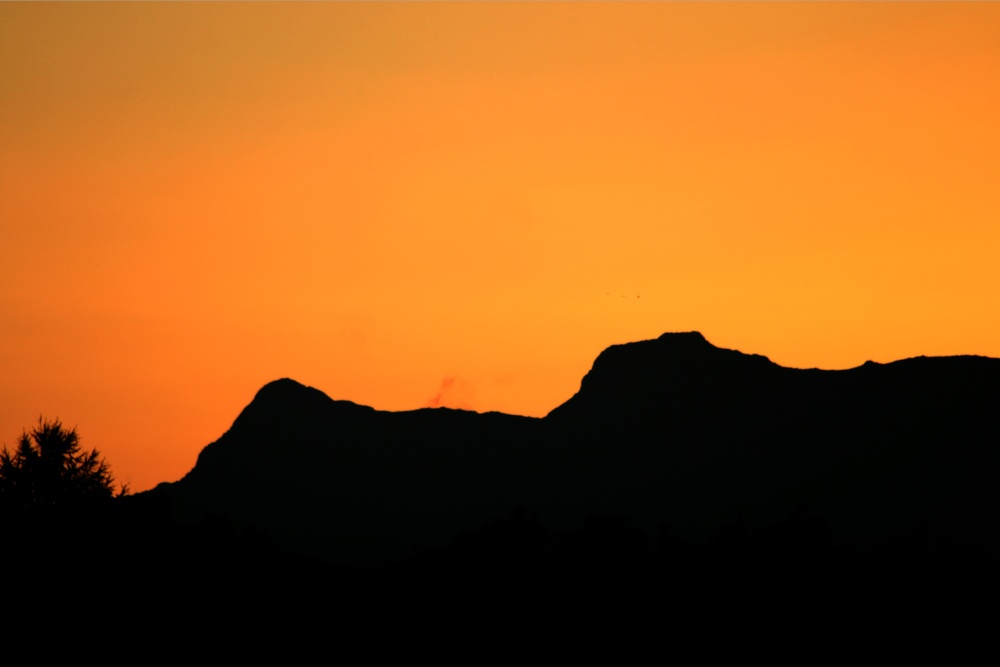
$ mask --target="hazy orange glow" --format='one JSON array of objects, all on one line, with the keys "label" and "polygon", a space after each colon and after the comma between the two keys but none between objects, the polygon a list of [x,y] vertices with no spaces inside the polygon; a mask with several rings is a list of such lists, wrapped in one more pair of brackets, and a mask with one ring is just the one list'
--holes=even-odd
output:
[{"label": "hazy orange glow", "polygon": [[1,3],[0,28],[0,442],[9,445],[42,414],[79,427],[82,445],[99,448],[135,491],[180,478],[265,382],[287,375],[336,397],[394,411],[436,404],[541,416],[573,394],[597,353],[610,344],[696,328],[716,345],[767,355],[786,366],[839,368],[918,355],[1000,354],[1000,4],[994,3],[178,3]]}]

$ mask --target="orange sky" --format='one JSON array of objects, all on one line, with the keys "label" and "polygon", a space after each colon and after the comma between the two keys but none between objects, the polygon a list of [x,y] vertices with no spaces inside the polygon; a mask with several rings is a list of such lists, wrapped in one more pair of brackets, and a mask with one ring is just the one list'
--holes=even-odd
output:
[{"label": "orange sky", "polygon": [[573,394],[598,351],[611,344],[696,328],[716,345],[760,353],[788,366],[838,368],[919,355],[1000,353],[1000,3],[568,3],[0,3],[0,443],[9,445],[42,414],[78,427],[82,444],[103,451],[119,478],[138,490],[181,477],[266,381],[288,376],[342,398],[392,411],[439,404],[541,416]]}]

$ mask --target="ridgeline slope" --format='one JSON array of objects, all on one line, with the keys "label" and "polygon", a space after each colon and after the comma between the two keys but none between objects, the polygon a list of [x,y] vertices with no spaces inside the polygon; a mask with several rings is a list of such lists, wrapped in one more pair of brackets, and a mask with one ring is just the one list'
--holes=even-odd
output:
[{"label": "ridgeline slope", "polygon": [[665,334],[658,339],[612,346],[599,355],[577,394],[541,419],[440,408],[391,413],[334,399],[286,378],[264,386],[221,438],[204,449],[192,471],[178,482],[161,485],[149,493],[168,499],[178,518],[189,523],[213,515],[267,533],[283,546],[336,564],[401,561],[419,550],[445,547],[464,533],[523,508],[552,530],[572,529],[593,515],[624,517],[651,536],[664,525],[681,538],[702,544],[736,521],[755,531],[800,515],[822,519],[834,540],[865,551],[915,534],[955,544],[994,548],[994,530],[986,529],[1000,504],[996,481],[1000,466],[1000,359],[971,356],[911,359],[838,371],[786,369],[763,357],[714,347],[699,332]]}]

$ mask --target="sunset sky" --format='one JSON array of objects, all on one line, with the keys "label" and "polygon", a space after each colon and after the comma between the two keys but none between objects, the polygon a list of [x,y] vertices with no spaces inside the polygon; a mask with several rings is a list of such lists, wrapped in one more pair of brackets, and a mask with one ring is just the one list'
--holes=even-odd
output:
[{"label": "sunset sky", "polygon": [[835,369],[920,355],[1000,354],[1000,3],[67,3],[0,3],[0,442],[9,446],[42,415],[77,427],[84,447],[97,447],[134,492],[180,478],[265,382],[287,376],[341,398],[392,411],[439,405],[541,416],[570,397],[603,347],[681,330],[699,330],[715,345],[762,354],[783,365]]}]

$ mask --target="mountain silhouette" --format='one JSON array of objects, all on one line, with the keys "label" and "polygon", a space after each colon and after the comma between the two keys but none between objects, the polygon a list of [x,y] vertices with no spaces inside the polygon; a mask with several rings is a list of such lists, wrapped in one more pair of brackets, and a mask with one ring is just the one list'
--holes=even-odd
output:
[{"label": "mountain silhouette", "polygon": [[[12,642],[11,660],[18,663],[273,664],[995,664],[998,659],[991,605],[1000,593],[996,570],[1000,549],[996,519],[1000,505],[1000,360],[980,357],[917,358],[838,371],[783,368],[764,357],[716,347],[694,331],[609,347],[598,356],[576,394],[542,419],[439,408],[390,413],[336,399],[286,378],[265,385],[183,479],[113,501],[100,515],[62,516],[24,525],[8,522],[10,637],[36,637],[39,618],[83,619],[57,623],[59,641]],[[99,619],[124,642],[118,658],[93,638],[91,619]],[[87,587],[66,586],[67,572],[86,573]]]},{"label": "mountain silhouette", "polygon": [[560,531],[582,525],[588,516],[623,516],[651,536],[665,524],[680,538],[702,544],[736,521],[755,531],[797,516],[822,517],[835,540],[863,550],[877,548],[918,531],[932,539],[976,547],[994,547],[994,532],[983,530],[999,506],[996,479],[1000,461],[1000,359],[978,357],[917,358],[838,371],[784,368],[763,357],[715,347],[697,332],[665,334],[657,339],[612,346],[600,354],[575,395],[541,419],[440,408],[388,413],[330,397],[287,378],[266,384],[220,439],[206,447],[188,476],[149,492],[166,498],[182,523],[214,516],[266,533],[286,548],[327,562],[356,564],[399,561],[420,550],[443,548],[463,534],[520,508],[536,513],[545,527]]}]

